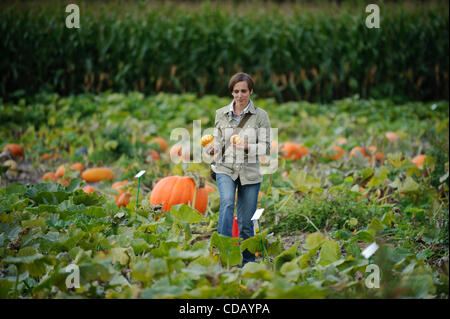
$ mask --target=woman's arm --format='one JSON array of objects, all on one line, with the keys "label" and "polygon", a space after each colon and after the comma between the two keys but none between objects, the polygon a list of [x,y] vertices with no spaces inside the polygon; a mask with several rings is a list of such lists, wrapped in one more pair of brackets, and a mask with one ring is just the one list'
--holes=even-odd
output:
[{"label": "woman's arm", "polygon": [[221,152],[223,146],[222,143],[222,132],[218,124],[218,116],[216,111],[215,121],[214,134],[213,132],[214,139],[213,145],[210,145],[207,151],[210,155],[212,155]]}]

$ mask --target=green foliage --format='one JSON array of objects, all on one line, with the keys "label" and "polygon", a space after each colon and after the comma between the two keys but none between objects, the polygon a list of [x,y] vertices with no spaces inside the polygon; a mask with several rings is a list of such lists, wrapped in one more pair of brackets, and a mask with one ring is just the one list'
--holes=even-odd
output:
[{"label": "green foliage", "polygon": [[[108,90],[123,92],[138,90],[146,94],[166,92],[226,95],[229,76],[243,69],[257,79],[257,94],[261,97],[275,97],[278,101],[287,100],[329,101],[357,94],[363,98],[393,96],[398,100],[414,99],[433,100],[448,98],[448,17],[445,13],[448,8],[401,10],[388,9],[382,4],[382,29],[368,29],[364,24],[367,15],[363,9],[353,12],[343,10],[339,15],[293,9],[288,16],[275,10],[253,12],[244,14],[231,14],[206,6],[192,12],[172,7],[144,10],[126,5],[131,11],[124,15],[123,5],[116,8],[83,5],[82,28],[76,30],[62,27],[61,17],[65,4],[30,9],[10,7],[1,11],[0,73],[3,77],[0,86],[0,95],[9,100],[17,100],[25,96],[43,91],[63,94],[98,93]],[[88,106],[80,105],[76,118],[95,114],[96,110]],[[39,105],[30,117],[38,113],[40,118],[51,118],[53,114],[45,112]],[[139,105],[131,103],[123,111],[132,112]],[[6,121],[14,120],[16,113],[7,113]],[[130,19],[136,11],[144,14]],[[421,39],[428,39],[425,46]],[[334,31],[335,37],[328,37]]]},{"label": "green foliage", "polygon": [[[262,183],[258,206],[265,208],[261,221],[262,233],[245,240],[220,236],[216,231],[220,199],[218,192],[210,193],[207,212],[203,216],[187,205],[177,205],[163,215],[158,206],[149,205],[148,197],[157,179],[171,174],[204,173],[208,166],[204,163],[176,165],[168,160],[168,152],[159,152],[160,160],[147,160],[146,151],[158,148],[148,142],[153,136],[160,136],[169,141],[171,129],[178,127],[190,128],[192,119],[202,118],[202,125],[212,125],[215,108],[228,104],[229,100],[210,96],[199,98],[189,94],[179,96],[164,94],[146,97],[139,93],[107,93],[97,96],[85,95],[62,98],[56,95],[40,95],[27,112],[21,111],[23,104],[0,104],[1,114],[18,110],[17,118],[7,122],[0,129],[1,148],[11,140],[24,145],[26,160],[21,165],[33,164],[40,180],[43,173],[74,160],[81,160],[87,166],[105,165],[114,169],[116,180],[130,179],[126,188],[132,195],[129,206],[118,209],[110,181],[94,183],[96,192],[90,195],[83,192],[84,183],[77,172],[65,172],[72,179],[67,187],[54,183],[18,183],[10,178],[3,180],[0,189],[0,297],[5,298],[392,298],[448,298],[448,163],[441,155],[448,153],[448,135],[443,133],[448,127],[448,102],[396,104],[389,100],[373,100],[347,99],[324,105],[304,102],[277,104],[272,100],[256,99],[256,104],[269,112],[272,127],[279,127],[279,142],[292,141],[301,142],[309,148],[309,154],[297,162],[279,158],[279,169]],[[374,146],[386,155],[386,161],[379,163],[362,158],[357,161],[349,160],[348,152],[356,145]],[[339,137],[347,137],[344,157],[337,161],[324,161],[322,155]],[[381,267],[380,289],[370,289],[365,286],[366,268],[375,263]],[[81,278],[80,288],[68,289],[65,283],[68,274],[65,268],[71,264],[79,265]],[[141,181],[139,205],[136,209],[137,182],[133,177],[141,168],[148,171]],[[256,261],[240,268],[244,249],[258,254]],[[381,248],[367,260],[361,253],[375,241]],[[43,152],[56,152],[61,158],[47,163],[40,158]],[[428,155],[420,169],[410,160],[419,153]],[[385,138],[386,131],[395,131],[400,137],[394,145]],[[440,131],[439,144],[430,142],[430,130]],[[41,110],[52,116],[39,118]],[[121,144],[130,146],[117,151]]]}]

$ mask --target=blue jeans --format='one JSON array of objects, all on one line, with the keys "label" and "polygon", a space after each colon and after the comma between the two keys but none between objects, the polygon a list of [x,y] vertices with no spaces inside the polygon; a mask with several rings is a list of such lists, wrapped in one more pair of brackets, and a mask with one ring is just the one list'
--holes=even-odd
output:
[{"label": "blue jeans", "polygon": [[[225,236],[232,237],[232,229],[234,213],[236,186],[238,190],[237,199],[237,219],[239,226],[239,237],[245,240],[246,239],[254,235],[254,230],[251,218],[256,210],[258,195],[261,183],[245,185],[241,185],[239,177],[235,182],[229,175],[218,173],[220,174],[216,174],[216,180],[220,195],[220,202],[218,226],[218,233]],[[243,260],[242,266],[249,262],[255,262],[255,255],[251,253],[246,249],[242,252]]]}]

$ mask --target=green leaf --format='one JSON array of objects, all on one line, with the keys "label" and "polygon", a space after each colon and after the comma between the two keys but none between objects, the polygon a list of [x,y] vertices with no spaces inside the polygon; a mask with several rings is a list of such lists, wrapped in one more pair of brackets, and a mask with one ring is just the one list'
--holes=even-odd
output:
[{"label": "green leaf", "polygon": [[367,228],[367,231],[373,235],[374,236],[376,235],[378,231],[382,231],[385,227],[381,222],[380,220],[375,217],[374,217],[370,223]]},{"label": "green leaf", "polygon": [[365,180],[374,174],[373,170],[371,169],[373,168],[366,168],[362,171],[362,175],[361,173],[362,180]]},{"label": "green leaf", "polygon": [[150,251],[151,249],[150,245],[142,238],[135,238],[131,240],[131,246],[134,250],[134,253],[137,255],[141,254],[141,253],[146,251]]},{"label": "green leaf", "polygon": [[313,249],[319,247],[325,240],[325,238],[321,233],[317,232],[312,234],[307,235],[305,241],[304,248],[310,250],[308,249]]},{"label": "green leaf", "polygon": [[264,280],[271,280],[273,276],[272,273],[267,270],[267,266],[265,264],[252,262],[247,262],[242,269],[242,277],[247,278],[252,278]]},{"label": "green leaf", "polygon": [[376,173],[370,180],[367,184],[367,187],[371,188],[376,187],[378,187],[384,184],[384,182],[387,178],[389,173],[389,171],[386,167],[382,166],[384,167],[379,168]]},{"label": "green leaf", "polygon": [[170,213],[177,219],[180,221],[182,221],[190,223],[198,223],[202,221],[203,217],[198,211],[192,208],[185,204],[179,204],[171,207]]},{"label": "green leaf", "polygon": [[100,218],[102,217],[106,217],[108,215],[102,207],[98,207],[90,206],[86,211],[85,209],[84,214],[88,216]]},{"label": "green leaf", "polygon": [[171,248],[169,252],[169,256],[172,258],[177,258],[189,260],[192,260],[202,256],[206,256],[208,255],[208,251],[207,249],[203,250],[193,250],[195,251],[187,250],[181,250],[178,248]]},{"label": "green leaf", "polygon": [[163,278],[158,281],[149,288],[143,290],[139,298],[148,299],[169,298],[173,298],[181,295],[185,293],[184,289],[182,287],[171,285],[168,278]]},{"label": "green leaf", "polygon": [[151,259],[149,263],[149,269],[152,275],[152,276],[166,274],[168,271],[167,263],[165,259],[159,258],[154,258],[156,259]]},{"label": "green leaf", "polygon": [[0,278],[0,299],[6,299],[9,294],[9,291],[13,288],[14,284],[13,282],[5,278]]},{"label": "green leaf", "polygon": [[260,234],[258,234],[245,240],[241,242],[241,251],[243,251],[246,249],[252,253],[254,254],[257,252],[261,252],[262,250],[262,243],[264,239],[262,235]]},{"label": "green leaf", "polygon": [[275,266],[275,270],[280,270],[282,266],[285,262],[291,261],[293,259],[297,256],[297,251],[299,243],[300,242],[296,242],[295,244],[288,249],[286,250],[275,258],[274,261]]},{"label": "green leaf", "polygon": [[110,253],[109,253],[112,259],[112,263],[114,264],[118,262],[119,263],[122,265],[126,265],[130,260],[130,258],[127,252],[128,248],[116,247],[110,250]]},{"label": "green leaf", "polygon": [[403,182],[397,177],[395,181],[389,185],[392,186],[390,187],[397,188],[400,193],[415,193],[419,191],[420,190],[420,186],[414,180],[411,176],[407,176]]},{"label": "green leaf", "polygon": [[219,251],[220,257],[223,264],[229,266],[231,266],[242,263],[242,257],[240,247],[235,244],[242,240],[239,238],[234,238],[220,235],[217,233],[213,233],[211,240],[211,246],[216,247]]},{"label": "green leaf", "polygon": [[340,259],[341,254],[340,251],[338,243],[336,241],[328,240],[322,244],[319,255],[319,260],[318,258],[317,264],[318,264],[324,267]]},{"label": "green leaf", "polygon": [[69,185],[67,187],[67,192],[69,192],[71,193],[78,189],[80,189],[83,184],[85,183],[82,179],[78,178],[74,178],[69,181]]},{"label": "green leaf", "polygon": [[359,240],[366,242],[374,242],[375,240],[374,236],[369,232],[367,231],[358,231],[355,236],[356,239]]},{"label": "green leaf", "polygon": [[302,171],[292,171],[288,176],[288,180],[296,189],[301,191],[306,192],[312,188],[320,188],[321,184],[321,182],[320,178],[315,177],[310,174],[309,174],[304,170],[300,170]]},{"label": "green leaf", "polygon": [[46,222],[46,220],[42,217],[37,218],[32,220],[23,220],[22,223],[21,223],[23,227],[40,227],[43,232],[45,232],[47,227]]}]

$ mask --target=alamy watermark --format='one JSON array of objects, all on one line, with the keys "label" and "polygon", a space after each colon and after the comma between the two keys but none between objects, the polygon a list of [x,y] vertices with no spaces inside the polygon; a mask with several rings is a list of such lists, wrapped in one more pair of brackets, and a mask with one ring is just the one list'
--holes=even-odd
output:
[{"label": "alamy watermark", "polygon": [[65,9],[66,13],[71,13],[66,17],[65,24],[66,22],[66,27],[70,29],[75,28],[80,28],[80,13],[79,6],[75,4],[68,4]]},{"label": "alamy watermark", "polygon": [[[261,174],[272,174],[276,172],[278,168],[278,147],[271,145],[278,145],[278,128],[245,128],[236,130],[232,127],[228,127],[224,129],[214,128],[208,128],[202,131],[200,120],[194,120],[192,134],[185,128],[176,128],[171,131],[170,140],[176,141],[169,152],[171,161],[177,164],[181,162],[186,163],[199,163],[204,162],[209,164],[213,163],[236,164],[243,164],[247,163],[251,164],[262,163],[261,170]],[[233,135],[238,135],[243,143],[239,145],[234,145],[230,142],[223,155],[222,148],[231,139]],[[206,135],[211,135],[215,137],[212,143],[206,147],[202,147],[201,142],[201,138]]]},{"label": "alamy watermark", "polygon": [[380,270],[377,264],[369,264],[366,268],[366,274],[369,273],[365,281],[365,284],[367,288],[371,289],[380,287]]},{"label": "alamy watermark", "polygon": [[380,28],[380,9],[378,5],[374,4],[369,4],[366,8],[366,13],[370,13],[366,18],[365,23],[366,27],[370,29],[375,28]]},{"label": "alamy watermark", "polygon": [[65,268],[65,272],[69,273],[69,274],[66,279],[65,283],[67,288],[80,288],[80,271],[78,265],[74,264],[70,264]]}]

